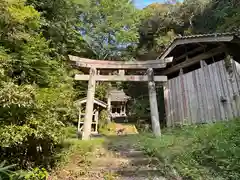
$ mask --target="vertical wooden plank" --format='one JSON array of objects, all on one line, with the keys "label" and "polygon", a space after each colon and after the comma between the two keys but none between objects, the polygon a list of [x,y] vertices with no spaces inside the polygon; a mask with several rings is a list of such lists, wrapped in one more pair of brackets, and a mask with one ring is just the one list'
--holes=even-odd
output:
[{"label": "vertical wooden plank", "polygon": [[183,123],[185,124],[189,124],[188,119],[187,109],[188,109],[186,93],[186,86],[185,88],[186,84],[185,83],[186,75],[183,74],[183,70],[181,68],[180,75],[180,83],[182,94],[181,92],[182,100],[181,98],[182,102],[182,113]]},{"label": "vertical wooden plank", "polygon": [[209,83],[210,85],[210,90],[209,90],[211,93],[212,100],[212,104],[214,108],[213,112],[213,114],[214,112],[212,121],[215,122],[216,122],[216,121],[221,119],[221,116],[218,97],[218,92],[215,79],[214,78],[215,75],[213,71],[214,71],[213,68],[214,70],[215,63],[210,65],[209,64],[207,71],[208,69],[209,79],[209,82],[208,80],[208,79],[206,79]]},{"label": "vertical wooden plank", "polygon": [[172,82],[171,84],[172,80],[173,79],[169,80],[168,79],[169,93],[169,100],[168,98],[169,102],[169,109],[170,119],[171,121],[170,122],[171,126],[173,126],[173,122],[172,124],[173,118],[173,108],[172,93],[172,84],[171,86]]},{"label": "vertical wooden plank", "polygon": [[164,95],[164,99],[165,109],[166,121],[167,127],[170,127],[170,122],[169,124],[170,120],[170,115],[169,108],[170,110],[169,105],[169,89],[168,82],[167,82],[163,84]]},{"label": "vertical wooden plank", "polygon": [[204,77],[204,73],[202,68],[200,68],[199,71],[199,82],[200,98],[201,103],[202,109],[201,107],[202,111],[202,118],[201,122],[204,123],[206,123],[208,118],[208,113],[206,101],[205,85]]},{"label": "vertical wooden plank", "polygon": [[[235,61],[236,69],[239,76],[240,76],[240,64],[237,61]],[[240,77],[239,78],[240,78]]]},{"label": "vertical wooden plank", "polygon": [[171,83],[172,91],[171,95],[172,101],[172,117],[173,123],[172,123],[174,127],[176,125],[176,121],[177,121],[176,117],[175,106],[176,100],[175,95],[176,89],[175,82],[175,78],[173,78],[172,80],[171,78]]},{"label": "vertical wooden plank", "polygon": [[171,88],[170,81],[172,80],[168,80],[167,82],[168,92],[167,103],[168,107],[166,108],[168,108],[167,113],[167,127],[171,127],[172,126],[171,122],[172,120],[171,117],[172,119],[171,114],[171,110],[172,112],[171,107],[171,96],[170,98],[171,94]]},{"label": "vertical wooden plank", "polygon": [[190,93],[188,87],[188,83],[187,78],[188,80],[188,75],[190,73],[188,73],[183,76],[184,94],[183,92],[184,96],[183,98],[185,99],[183,100],[184,106],[184,112],[185,118],[188,124],[192,124],[190,116],[191,116],[190,113],[190,104],[189,97]]},{"label": "vertical wooden plank", "polygon": [[169,99],[170,103],[170,107],[171,111],[170,109],[171,122],[171,126],[175,127],[174,126],[175,121],[174,116],[174,102],[173,98],[174,100],[173,96],[174,96],[173,92],[175,87],[173,86],[173,82],[172,78],[169,82],[170,88],[170,94]]},{"label": "vertical wooden plank", "polygon": [[234,70],[235,68],[235,75],[237,82],[237,84],[239,92],[240,94],[240,64],[239,63],[235,61]]},{"label": "vertical wooden plank", "polygon": [[235,63],[233,59],[232,62],[233,69],[232,76],[232,80],[231,82],[233,94],[232,95],[233,104],[234,108],[233,106],[233,111],[234,117],[238,117],[238,109],[236,101],[236,98],[238,94],[238,89],[236,75]]},{"label": "vertical wooden plank", "polygon": [[203,114],[203,110],[202,105],[203,107],[202,103],[201,94],[201,83],[199,77],[200,72],[198,68],[195,73],[196,73],[196,87],[197,91],[195,92],[197,92],[198,108],[198,123],[202,123],[203,121],[204,116]]},{"label": "vertical wooden plank", "polygon": [[195,117],[195,123],[200,123],[201,115],[201,113],[199,107],[200,107],[199,100],[198,84],[197,78],[197,74],[198,74],[197,70],[196,70],[192,72],[193,82],[193,86],[194,90],[193,91],[195,94],[196,98],[193,100],[195,100],[194,102],[194,106],[195,108],[194,107]]},{"label": "vertical wooden plank", "polygon": [[192,98],[196,97],[192,95],[194,94],[193,91],[193,87],[192,89],[193,84],[192,77],[192,73],[187,73],[186,76],[186,83],[188,98],[188,104],[189,118],[189,122],[190,120],[191,124],[194,124],[193,113],[193,106],[192,104],[194,104],[191,102],[195,100]]},{"label": "vertical wooden plank", "polygon": [[179,99],[178,98],[178,81],[177,76],[176,78],[174,78],[175,93],[174,91],[175,99],[175,101],[174,99],[175,103],[175,108],[174,106],[175,112],[174,110],[175,114],[175,125],[178,125],[180,123],[179,120],[178,103]]},{"label": "vertical wooden plank", "polygon": [[178,77],[177,80],[178,78],[177,84],[178,82],[178,111],[180,122],[181,126],[182,125],[184,124],[183,111],[182,96],[181,80],[180,76],[179,75]]},{"label": "vertical wooden plank", "polygon": [[178,105],[179,113],[180,121],[182,125],[185,123],[184,116],[183,101],[183,95],[182,80],[183,72],[181,69],[179,74],[178,81],[178,89],[179,87],[178,91],[179,89],[178,94],[179,101]]},{"label": "vertical wooden plank", "polygon": [[177,94],[177,89],[178,91],[177,87],[178,89],[177,84],[177,78],[174,78],[173,80],[173,84],[175,88],[174,89],[174,94],[173,99],[174,97],[173,101],[174,99],[174,121],[175,127],[179,122],[178,114],[177,109],[178,111],[177,106],[177,101],[178,103]]},{"label": "vertical wooden plank", "polygon": [[[227,91],[227,98],[230,100],[226,103],[228,103],[229,118],[232,119],[237,116],[236,113],[237,109],[236,111],[236,104],[234,98],[234,72],[227,72],[226,65],[225,67],[225,63],[226,62],[222,61],[222,65],[224,76],[225,74],[225,79]],[[231,61],[232,65],[234,64]]]},{"label": "vertical wooden plank", "polygon": [[221,80],[222,92],[223,92],[222,95],[226,101],[224,102],[222,102],[225,112],[225,114],[226,120],[234,118],[232,114],[230,101],[228,85],[229,85],[228,83],[228,79],[226,77],[226,73],[224,61],[218,61],[220,62],[216,65],[218,65],[219,71],[221,77],[220,82]]},{"label": "vertical wooden plank", "polygon": [[210,74],[209,72],[209,68],[211,68],[211,66],[206,64],[206,62],[202,62],[204,63],[204,69],[203,67],[204,75],[204,81],[206,85],[205,94],[206,92],[206,103],[208,104],[206,104],[208,112],[208,122],[212,122],[215,121],[216,117],[215,116],[215,110],[214,95],[212,93],[212,88],[211,86],[213,82],[211,82]]},{"label": "vertical wooden plank", "polygon": [[[189,73],[188,82],[188,86],[190,94],[190,107],[192,123],[195,124],[196,122],[196,110],[195,103],[193,103],[197,100],[195,100],[196,98],[196,93],[194,87],[194,85],[193,72],[191,72]],[[194,94],[195,96],[193,96]]]},{"label": "vertical wooden plank", "polygon": [[215,76],[214,75],[215,79],[215,80],[217,88],[218,95],[217,99],[218,97],[218,102],[220,109],[221,115],[221,119],[218,120],[225,120],[226,118],[225,111],[223,105],[223,103],[221,101],[221,96],[223,96],[223,88],[221,82],[221,76],[219,71],[220,71],[218,67],[218,63],[220,62],[216,62],[213,67]]},{"label": "vertical wooden plank", "polygon": [[195,72],[191,72],[190,75],[188,85],[189,83],[191,94],[191,109],[192,121],[195,125],[197,123],[198,119],[198,106],[197,95],[197,91],[195,85],[196,87],[195,83],[196,85],[196,79],[194,77]]},{"label": "vertical wooden plank", "polygon": [[200,74],[199,72],[199,79],[201,83],[200,89],[201,93],[201,99],[202,105],[203,117],[202,121],[203,123],[211,121],[210,117],[209,116],[208,99],[208,94],[206,88],[205,76],[204,69],[205,63],[202,59],[200,62],[201,68],[199,70]]},{"label": "vertical wooden plank", "polygon": [[233,67],[234,75],[234,76],[236,80],[236,89],[237,87],[236,93],[234,97],[236,105],[237,111],[237,116],[240,116],[240,72],[238,72],[237,65],[239,65],[238,63],[234,61]]}]

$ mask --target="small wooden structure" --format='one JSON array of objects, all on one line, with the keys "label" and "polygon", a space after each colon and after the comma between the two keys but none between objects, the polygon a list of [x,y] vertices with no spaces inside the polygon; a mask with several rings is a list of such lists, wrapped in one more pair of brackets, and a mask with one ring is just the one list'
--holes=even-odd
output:
[{"label": "small wooden structure", "polygon": [[239,37],[233,34],[226,33],[224,34],[210,34],[196,35],[176,38],[165,50],[160,56],[159,59],[163,59],[167,57],[173,57],[173,61],[167,64],[166,68],[158,72],[159,73],[168,76],[168,81],[164,90],[167,125],[172,126],[187,124],[206,123],[235,118],[240,116],[240,41]]},{"label": "small wooden structure", "polygon": [[110,101],[110,115],[112,120],[121,118],[122,119],[126,119],[127,117],[126,111],[126,107],[127,101],[131,98],[125,94],[123,90],[112,89],[109,93],[108,96],[108,101]]},{"label": "small wooden structure", "polygon": [[[101,108],[107,108],[107,104],[106,103],[95,98],[94,101],[94,108],[92,117],[91,126],[91,134],[98,134],[99,115]],[[84,98],[76,101],[76,105],[77,105],[79,110],[78,127],[78,132],[79,134],[83,132],[84,122],[85,113],[83,112],[82,112],[84,105],[87,101],[87,97]]]}]

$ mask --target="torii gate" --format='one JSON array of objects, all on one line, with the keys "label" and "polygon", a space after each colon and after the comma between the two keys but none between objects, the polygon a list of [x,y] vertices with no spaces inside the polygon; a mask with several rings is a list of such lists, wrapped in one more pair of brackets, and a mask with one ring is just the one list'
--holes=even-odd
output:
[{"label": "torii gate", "polygon": [[[88,81],[87,101],[82,139],[87,141],[90,137],[92,116],[93,110],[93,105],[95,90],[96,81],[143,81],[148,82],[149,95],[151,115],[151,119],[153,132],[156,136],[160,136],[161,134],[159,118],[158,109],[157,99],[156,95],[155,82],[167,82],[167,76],[154,76],[154,72],[153,69],[165,68],[167,63],[172,61],[172,58],[167,58],[163,61],[158,60],[140,61],[132,61],[128,62],[122,61],[115,61],[95,60],[77,57],[75,56],[69,55],[70,60],[76,62],[76,66],[84,68],[89,68],[89,75],[83,75],[75,74],[75,80]],[[101,69],[119,70],[119,75],[100,75],[97,70]],[[125,70],[146,70],[147,75],[124,75]]]}]

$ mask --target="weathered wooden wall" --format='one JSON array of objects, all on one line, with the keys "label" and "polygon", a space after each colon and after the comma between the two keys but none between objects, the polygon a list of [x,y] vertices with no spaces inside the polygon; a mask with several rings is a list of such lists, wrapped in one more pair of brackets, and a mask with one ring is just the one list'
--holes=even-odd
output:
[{"label": "weathered wooden wall", "polygon": [[232,119],[232,118],[240,116],[240,64],[234,62],[233,73],[229,75],[225,67],[224,61],[220,61],[209,65],[203,65],[204,63],[202,61],[202,68],[179,76],[168,81],[164,90],[165,98],[165,102],[167,122],[167,126],[172,126],[182,124],[190,124],[203,123],[216,122],[216,121]]}]

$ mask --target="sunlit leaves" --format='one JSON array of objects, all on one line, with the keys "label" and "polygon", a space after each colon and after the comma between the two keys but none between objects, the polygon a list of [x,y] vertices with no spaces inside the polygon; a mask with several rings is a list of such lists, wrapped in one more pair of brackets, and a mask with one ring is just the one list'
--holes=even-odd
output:
[{"label": "sunlit leaves", "polygon": [[14,84],[11,82],[3,82],[1,87],[0,90],[0,101],[1,107],[4,107],[11,108],[11,106],[16,106],[20,108],[22,107],[24,108],[32,106],[33,102],[34,103],[33,99],[34,95],[34,89],[32,86],[28,85],[19,86]]},{"label": "sunlit leaves", "polygon": [[121,55],[121,51],[129,45],[135,45],[138,41],[138,36],[137,29],[139,21],[140,16],[138,11],[133,5],[133,4],[126,0],[104,0],[100,1],[92,0],[85,6],[85,12],[81,15],[82,23],[80,26],[81,31],[89,45],[93,50],[98,58],[105,59],[109,59],[112,57]]},{"label": "sunlit leaves", "polygon": [[7,10],[8,14],[9,12],[9,17],[11,21],[9,21],[15,25],[18,24],[26,25],[30,28],[38,28],[40,24],[39,22],[40,18],[40,13],[35,10],[32,6],[25,6],[25,1],[21,0],[23,1],[12,1],[12,4],[10,0],[10,2],[8,7]]}]

